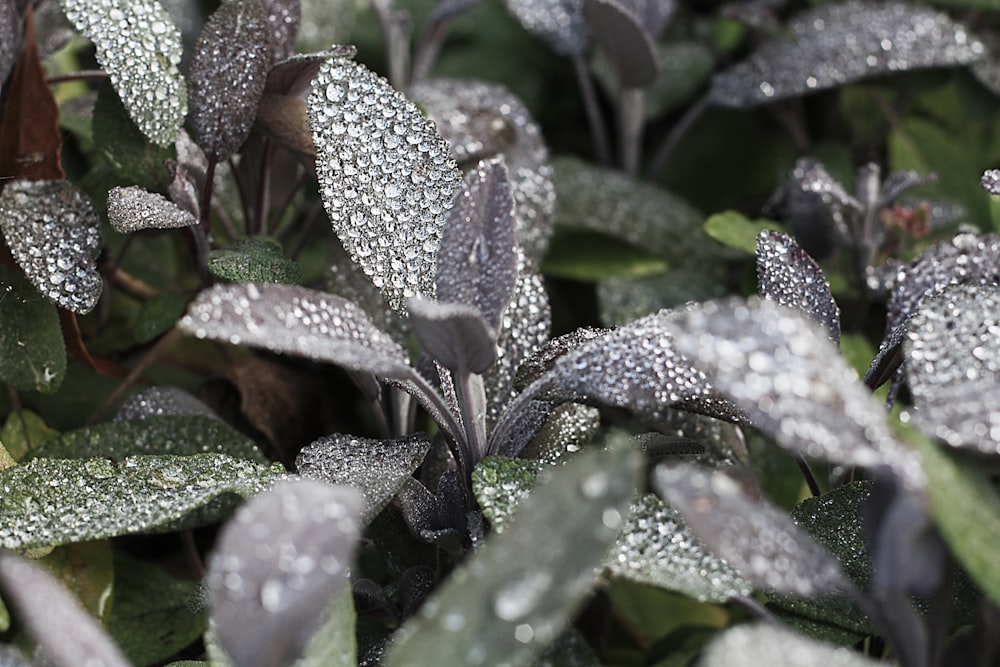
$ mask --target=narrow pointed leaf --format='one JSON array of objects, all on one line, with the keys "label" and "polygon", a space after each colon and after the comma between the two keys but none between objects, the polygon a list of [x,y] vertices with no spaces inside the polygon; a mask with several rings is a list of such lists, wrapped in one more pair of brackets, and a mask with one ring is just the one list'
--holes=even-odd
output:
[{"label": "narrow pointed leaf", "polygon": [[765,44],[746,60],[715,76],[710,94],[715,103],[735,107],[747,107],[835,87],[877,75],[924,68],[970,64],[982,58],[986,48],[961,25],[939,11],[902,2],[850,2],[828,5],[804,12],[793,19],[787,27],[790,38],[778,37]]},{"label": "narrow pointed leaf", "polygon": [[601,45],[609,55],[615,67],[620,85],[625,88],[637,88],[646,86],[653,82],[659,72],[656,48],[653,37],[647,30],[641,17],[635,13],[628,3],[617,0],[584,0],[584,12],[589,26],[594,32]]},{"label": "narrow pointed leaf", "polygon": [[197,220],[190,212],[186,211],[159,194],[150,192],[137,186],[115,187],[108,194],[108,220],[117,232],[126,233],[147,229],[167,229],[187,227],[197,224]]},{"label": "narrow pointed leaf", "polygon": [[361,497],[357,491],[305,480],[289,480],[277,484],[242,507],[231,522],[223,529],[210,562],[207,578],[212,618],[219,642],[237,667],[277,667],[290,664],[300,657],[336,596],[347,583],[347,575],[360,534]]},{"label": "narrow pointed leaf", "polygon": [[70,667],[82,664],[97,664],[107,667],[128,667],[129,662],[101,627],[57,581],[29,561],[13,555],[0,553],[0,588],[5,598],[14,605],[46,659],[46,663],[59,667]]},{"label": "narrow pointed leaf", "polygon": [[661,465],[656,468],[653,484],[658,493],[678,511],[692,531],[715,553],[726,561],[741,575],[760,588],[806,597],[832,592],[850,590],[851,584],[842,572],[838,561],[796,525],[787,514],[764,499],[759,489],[747,488],[728,471],[707,469],[691,464],[682,464],[675,467]]},{"label": "narrow pointed leaf", "polygon": [[594,583],[597,567],[621,526],[635,487],[638,463],[635,451],[626,446],[616,446],[607,451],[590,452],[559,468],[528,497],[503,534],[494,536],[461,565],[396,635],[385,662],[388,667],[430,664],[505,664],[525,666],[549,644],[556,639]]},{"label": "narrow pointed leaf", "polygon": [[444,303],[416,298],[409,301],[410,323],[423,351],[436,361],[453,372],[482,374],[494,364],[497,358],[496,333],[474,306],[454,303]]},{"label": "narrow pointed leaf", "polygon": [[102,290],[102,280],[95,266],[101,243],[98,219],[85,195],[67,181],[8,181],[0,198],[0,229],[16,261],[36,289],[58,306],[79,314],[87,313],[95,307]]},{"label": "narrow pointed leaf", "polygon": [[406,352],[387,334],[375,327],[361,309],[340,297],[299,287],[249,284],[217,285],[201,293],[192,304],[187,315],[180,322],[181,328],[198,337],[263,348],[274,352],[292,354],[339,365],[351,370],[368,371],[385,378],[406,378],[413,372],[408,363]]},{"label": "narrow pointed leaf", "polygon": [[125,107],[140,130],[152,141],[162,147],[173,143],[187,113],[187,90],[179,69],[182,53],[181,36],[168,12],[156,0],[116,0],[96,3],[88,0],[60,0],[66,15],[84,35],[93,42],[97,50],[97,60],[107,72]]},{"label": "narrow pointed leaf", "polygon": [[335,57],[325,62],[315,80],[308,104],[309,119],[317,155],[316,167],[324,206],[345,249],[372,279],[394,309],[403,311],[406,298],[421,294],[433,297],[437,253],[447,213],[458,190],[461,177],[447,143],[415,105],[370,70],[345,58]]},{"label": "narrow pointed leaf", "polygon": [[6,491],[0,499],[0,548],[23,549],[99,539],[127,534],[168,532],[212,523],[227,515],[241,497],[251,496],[270,485],[279,473],[276,469],[250,461],[219,454],[199,454],[187,456],[134,456],[117,463],[105,458],[79,459],[36,459],[0,472],[0,484]]},{"label": "narrow pointed leaf", "polygon": [[277,62],[292,56],[301,21],[301,4],[299,0],[260,0],[266,13],[270,33],[271,53],[271,61]]},{"label": "narrow pointed leaf", "polygon": [[55,307],[40,296],[38,292],[27,279],[14,269],[0,265],[0,380],[18,390],[50,393],[58,389],[65,375],[67,362],[66,351]]},{"label": "narrow pointed leaf", "polygon": [[259,0],[225,0],[209,18],[196,44],[189,77],[191,115],[196,141],[217,163],[225,160],[238,150],[250,131],[272,61],[271,32],[267,15]]},{"label": "narrow pointed leaf", "polygon": [[227,247],[210,252],[208,258],[208,268],[210,273],[223,280],[234,282],[272,283],[295,285],[302,281],[302,270],[299,264],[293,260],[286,258],[279,242],[267,237],[253,237],[238,241]]},{"label": "narrow pointed leaf", "polygon": [[589,35],[583,11],[584,0],[505,0],[506,6],[524,28],[543,40],[554,51],[559,55],[575,57],[583,55],[589,45]]},{"label": "narrow pointed leaf", "polygon": [[391,439],[373,439],[342,435],[332,435],[315,441],[303,448],[296,459],[296,470],[301,477],[334,485],[355,487],[363,496],[364,502],[362,520],[366,525],[384,508],[406,480],[417,470],[430,448],[430,442],[423,436],[413,436]]},{"label": "narrow pointed leaf", "polygon": [[467,176],[451,210],[442,235],[436,281],[437,297],[440,301],[476,307],[495,332],[500,330],[503,314],[511,298],[517,278],[518,261],[516,252],[514,204],[507,170],[502,160],[495,159],[481,164]]},{"label": "narrow pointed leaf", "polygon": [[837,647],[779,627],[760,623],[731,628],[721,635],[709,645],[700,663],[704,667],[876,667],[883,663],[869,659],[857,651],[844,647]]},{"label": "narrow pointed leaf", "polygon": [[720,389],[749,414],[755,426],[772,436],[778,444],[792,451],[838,463],[871,468],[888,467],[914,488],[923,487],[924,479],[918,458],[894,438],[885,419],[884,409],[859,380],[827,336],[827,332],[798,312],[767,300],[752,299],[703,304],[678,314],[672,322],[676,346],[707,372]]},{"label": "narrow pointed leaf", "polygon": [[790,237],[784,234],[765,230],[757,237],[757,269],[758,289],[761,295],[779,304],[799,309],[825,327],[830,340],[839,346],[840,334],[840,320],[839,309],[832,296],[829,285],[819,265]]}]

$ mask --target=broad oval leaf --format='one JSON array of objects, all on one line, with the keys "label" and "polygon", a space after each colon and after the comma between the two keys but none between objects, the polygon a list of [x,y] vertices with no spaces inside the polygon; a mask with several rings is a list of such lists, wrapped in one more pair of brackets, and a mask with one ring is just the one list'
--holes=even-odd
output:
[{"label": "broad oval leaf", "polygon": [[589,46],[589,35],[583,11],[584,0],[504,0],[508,10],[514,15],[524,28],[546,42],[549,47],[559,55],[574,57],[582,56]]},{"label": "broad oval leaf", "polygon": [[82,608],[77,600],[54,579],[40,568],[27,560],[11,554],[0,553],[0,591],[16,608],[46,660],[56,667],[71,667],[82,664],[94,664],[106,667],[128,667],[129,662],[95,619]]},{"label": "broad oval leaf", "polygon": [[759,491],[726,470],[712,470],[691,464],[681,464],[674,467],[658,465],[654,475],[653,484],[657,492],[678,511],[694,534],[741,575],[761,588],[809,598],[824,593],[851,590],[852,585],[844,575],[837,560],[807,534],[796,526],[788,514],[767,502]]},{"label": "broad oval leaf", "polygon": [[102,280],[95,266],[101,245],[99,221],[88,199],[74,186],[66,181],[18,181],[7,181],[0,199],[0,229],[13,256],[30,281],[41,294],[61,307],[82,314],[94,309],[102,291]]},{"label": "broad oval leaf", "polygon": [[93,42],[97,50],[97,59],[108,74],[130,116],[142,132],[157,145],[166,146],[174,142],[187,114],[187,91],[179,67],[182,54],[181,35],[167,11],[156,0],[110,0],[106,2],[93,2],[89,0],[60,0],[66,15],[84,35]]},{"label": "broad oval leaf", "polygon": [[305,480],[286,480],[278,483],[243,506],[222,531],[211,559],[206,580],[211,606],[211,615],[218,639],[236,667],[279,667],[293,663],[303,652],[336,596],[347,582],[347,575],[360,534],[361,496],[356,490]]},{"label": "broad oval leaf", "polygon": [[268,16],[259,0],[225,0],[208,19],[195,47],[189,75],[191,116],[196,141],[203,150],[217,162],[224,161],[239,149],[251,129],[272,61],[271,31]]},{"label": "broad oval leaf", "polygon": [[717,104],[734,107],[747,107],[835,87],[876,75],[922,68],[970,64],[983,57],[986,48],[961,25],[942,12],[902,2],[850,2],[825,5],[800,14],[786,26],[791,38],[777,37],[765,44],[747,59],[714,77],[710,97]]},{"label": "broad oval leaf", "polygon": [[526,665],[557,637],[593,585],[600,562],[621,527],[635,485],[639,463],[635,450],[622,444],[605,451],[589,452],[552,471],[551,477],[536,488],[502,534],[493,536],[461,565],[397,634],[384,664],[390,667],[430,664]]},{"label": "broad oval leaf", "polygon": [[677,314],[670,323],[675,333],[675,346],[703,368],[723,392],[749,413],[753,424],[773,437],[781,447],[810,456],[848,465],[891,469],[913,488],[922,488],[925,482],[918,456],[895,440],[887,424],[883,407],[867,390],[827,336],[827,332],[799,312],[773,302],[754,298],[748,301],[736,300],[703,304]]},{"label": "broad oval leaf", "polygon": [[824,326],[831,341],[839,346],[840,334],[840,313],[822,269],[790,236],[765,229],[757,236],[757,270],[758,290],[762,296],[783,305],[798,309]]},{"label": "broad oval leaf", "polygon": [[273,467],[220,454],[199,454],[187,456],[134,456],[117,463],[105,458],[78,459],[36,459],[0,472],[0,486],[6,490],[0,501],[0,548],[23,549],[99,539],[129,534],[167,532],[211,523],[227,515],[241,496],[252,496],[270,484],[280,472]]},{"label": "broad oval leaf", "polygon": [[25,277],[5,266],[0,266],[0,380],[20,391],[39,391],[45,393],[53,392],[59,387],[65,375],[67,363],[66,352],[58,316],[55,307],[44,299]]},{"label": "broad oval leaf", "polygon": [[496,333],[485,320],[477,308],[463,304],[438,302],[417,298],[408,301],[411,325],[423,351],[447,369],[460,374],[471,373],[481,374],[493,366],[497,358]]},{"label": "broad oval leaf", "polygon": [[459,188],[461,176],[445,140],[412,102],[367,68],[344,58],[334,57],[325,62],[314,81],[308,104],[309,121],[317,154],[316,168],[323,202],[335,229],[349,255],[362,267],[395,310],[404,311],[405,299],[419,294],[434,297],[437,255],[446,215]]},{"label": "broad oval leaf", "polygon": [[354,304],[340,297],[300,287],[247,284],[215,285],[199,294],[180,323],[181,328],[198,337],[259,347],[275,352],[292,354],[339,365],[351,370],[368,371],[385,378],[408,378],[413,372],[408,363],[406,352],[387,334],[375,327],[364,312]]},{"label": "broad oval leaf", "polygon": [[201,416],[218,418],[214,411],[206,404],[187,392],[176,387],[168,386],[154,386],[132,396],[120,406],[113,421],[138,420],[156,416]]},{"label": "broad oval leaf", "polygon": [[705,667],[876,667],[884,663],[867,658],[858,652],[845,647],[837,647],[773,625],[759,623],[731,628],[722,634],[708,646],[699,664]]},{"label": "broad oval leaf", "polygon": [[295,463],[297,473],[303,478],[321,481],[333,485],[354,487],[363,495],[364,507],[362,514],[363,523],[367,524],[384,508],[403,484],[419,467],[430,448],[430,441],[422,435],[390,439],[375,439],[336,434],[312,442],[300,451]]},{"label": "broad oval leaf", "polygon": [[117,232],[126,233],[147,229],[168,229],[194,226],[198,221],[192,213],[183,209],[159,194],[150,192],[138,186],[112,188],[108,194],[108,221]]},{"label": "broad oval leaf", "polygon": [[225,248],[214,250],[208,254],[208,271],[220,279],[235,282],[273,283],[295,285],[300,284],[302,277],[302,270],[298,263],[285,257],[280,243],[268,237],[259,236],[240,240]]},{"label": "broad oval leaf", "polygon": [[608,54],[615,67],[620,85],[624,88],[637,88],[647,86],[654,81],[659,71],[659,66],[654,38],[647,29],[642,19],[628,3],[617,0],[584,0],[584,12],[590,28]]}]

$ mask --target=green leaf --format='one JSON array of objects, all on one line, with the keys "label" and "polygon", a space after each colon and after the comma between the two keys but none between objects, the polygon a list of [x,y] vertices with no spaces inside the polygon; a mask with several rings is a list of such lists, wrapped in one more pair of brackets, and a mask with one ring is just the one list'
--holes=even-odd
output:
[{"label": "green leaf", "polygon": [[5,266],[0,266],[0,380],[19,390],[32,390],[50,393],[56,391],[64,379],[67,365],[66,353],[58,316],[54,305],[42,296],[19,271]]},{"label": "green leaf", "polygon": [[199,583],[174,578],[158,565],[119,553],[115,557],[115,591],[107,624],[109,631],[129,660],[137,667],[158,664],[175,654],[199,638],[207,626],[207,615],[205,611],[193,612],[190,602],[199,589]]},{"label": "green leaf", "polygon": [[297,663],[298,667],[357,667],[357,644],[355,631],[356,617],[352,592],[348,586],[334,597],[324,623],[316,632],[308,645],[301,661]]},{"label": "green leaf", "polygon": [[167,182],[167,174],[163,160],[176,158],[176,152],[173,143],[164,148],[151,142],[132,120],[110,82],[106,81],[100,86],[92,117],[92,132],[95,145],[110,165],[117,179],[123,183],[133,183],[150,190],[158,190],[158,184]]},{"label": "green leaf", "polygon": [[540,269],[547,275],[592,283],[610,277],[640,277],[663,272],[667,269],[666,261],[640,248],[599,233],[558,230]]},{"label": "green leaf", "polygon": [[216,453],[263,463],[269,462],[254,442],[218,418],[198,415],[156,415],[142,419],[108,422],[67,432],[41,446],[30,454],[35,458],[74,458],[105,457],[120,461],[129,456],[162,454],[187,455],[206,453]]},{"label": "green leaf", "polygon": [[590,451],[553,470],[547,481],[539,485],[502,535],[493,535],[425,602],[419,613],[399,630],[386,658],[387,667],[434,664],[526,665],[558,636],[594,583],[596,569],[620,528],[636,484],[640,457],[630,446],[620,442],[605,451]]},{"label": "green leaf", "polygon": [[87,611],[96,618],[106,622],[112,609],[110,604],[112,593],[117,588],[110,540],[100,540],[59,546],[46,556],[34,561],[72,593]]},{"label": "green leaf", "polygon": [[166,532],[212,523],[226,516],[242,497],[252,496],[270,484],[281,472],[280,465],[268,466],[219,454],[200,454],[188,456],[132,456],[118,463],[100,457],[84,460],[60,459],[37,459],[0,472],[0,485],[7,490],[0,500],[0,548],[22,549],[71,543],[128,534]]},{"label": "green leaf", "polygon": [[172,328],[184,314],[188,301],[185,296],[169,292],[162,292],[143,302],[137,314],[134,331],[135,342],[142,344],[150,342]]},{"label": "green leaf", "polygon": [[759,623],[735,627],[724,633],[710,644],[699,664],[705,667],[731,667],[736,664],[745,667],[827,667],[834,665],[841,667],[876,667],[885,663],[874,661],[849,648],[837,647],[811,639],[788,630],[770,625]]},{"label": "green leaf", "polygon": [[489,521],[493,532],[498,534],[503,532],[516,509],[524,498],[528,497],[544,466],[539,462],[522,459],[513,459],[505,457],[491,456],[483,459],[476,465],[472,475],[472,489],[485,518]]},{"label": "green leaf", "polygon": [[757,237],[762,230],[782,230],[782,226],[778,223],[768,220],[758,220],[752,221],[737,211],[731,210],[712,215],[704,222],[704,230],[711,237],[727,246],[739,249],[751,255],[755,255],[757,248]]},{"label": "green leaf", "polygon": [[285,258],[280,243],[268,237],[253,237],[237,241],[227,248],[212,251],[208,258],[208,268],[211,273],[220,279],[232,282],[274,283],[296,285],[300,283],[302,275],[301,268],[296,262]]},{"label": "green leaf", "polygon": [[49,427],[41,417],[29,410],[11,411],[0,430],[0,440],[15,461],[20,461],[33,450],[46,441],[59,436],[59,432]]}]

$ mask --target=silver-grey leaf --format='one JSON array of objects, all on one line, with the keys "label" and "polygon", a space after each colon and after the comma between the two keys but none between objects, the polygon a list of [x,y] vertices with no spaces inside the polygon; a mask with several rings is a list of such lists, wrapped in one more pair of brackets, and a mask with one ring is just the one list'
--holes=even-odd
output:
[{"label": "silver-grey leaf", "polygon": [[605,565],[613,576],[682,593],[699,601],[723,603],[734,597],[751,595],[754,587],[741,576],[723,559],[708,550],[685,523],[677,512],[651,493],[639,498],[631,507],[628,518],[611,552],[605,560]]},{"label": "silver-grey leaf", "polygon": [[0,587],[5,599],[15,607],[45,659],[45,664],[55,667],[76,667],[80,665],[100,665],[104,667],[128,667],[130,663],[100,625],[60,583],[38,566],[23,558],[7,553],[0,552]]},{"label": "silver-grey leaf", "polygon": [[101,248],[99,221],[87,197],[68,181],[36,181],[16,180],[7,182],[0,198],[0,229],[13,256],[30,281],[42,294],[62,308],[81,314],[93,309],[101,295],[103,284],[95,264]]},{"label": "silver-grey leaf", "polygon": [[205,416],[218,418],[215,412],[206,404],[189,393],[176,387],[168,386],[153,386],[131,397],[121,405],[113,421],[122,421],[142,419],[153,416]]},{"label": "silver-grey leaf", "polygon": [[158,193],[152,193],[138,186],[129,186],[125,187],[113,187],[108,194],[108,220],[117,232],[126,233],[155,228],[165,229],[186,227],[195,225],[198,221],[192,213],[183,209]]},{"label": "silver-grey leaf", "polygon": [[761,490],[728,469],[711,470],[693,464],[661,465],[654,472],[653,485],[657,492],[676,509],[694,534],[741,575],[760,588],[808,598],[826,593],[851,590],[852,584],[843,573],[837,560],[804,531],[797,527],[789,515],[764,499]]},{"label": "silver-grey leaf", "polygon": [[[797,240],[806,251],[820,257],[830,253],[835,240],[850,239],[852,235],[851,222],[864,212],[864,205],[848,193],[840,182],[830,175],[822,163],[812,158],[800,158],[796,163],[785,192],[785,215]],[[878,187],[878,177],[876,171],[874,185]]]},{"label": "silver-grey leaf", "polygon": [[482,374],[494,364],[497,358],[496,333],[485,320],[477,308],[465,304],[447,303],[412,297],[407,303],[410,314],[410,323],[423,351],[447,369],[460,374],[469,373]]},{"label": "silver-grey leaf", "polygon": [[278,62],[292,56],[301,21],[301,5],[299,0],[261,0],[267,19],[270,30],[271,56],[272,62]]},{"label": "silver-grey leaf", "polygon": [[219,641],[236,667],[280,667],[291,664],[302,654],[313,634],[321,624],[335,596],[348,582],[347,575],[361,531],[362,498],[356,490],[307,480],[281,481],[242,507],[222,531],[211,559],[206,580],[211,604],[211,615]]},{"label": "silver-grey leaf", "polygon": [[967,284],[948,288],[939,295],[926,299],[909,323],[905,345],[907,376],[914,403],[914,418],[922,429],[953,446],[972,448],[987,454],[1000,454],[1000,384],[996,381],[1000,375],[1000,288]]},{"label": "silver-grey leaf", "polygon": [[99,3],[88,0],[60,0],[63,9],[76,28],[94,43],[98,61],[107,73],[130,116],[144,135],[160,146],[167,146],[174,142],[187,113],[187,93],[184,80],[179,69],[182,54],[181,35],[167,11],[155,0],[107,0]]},{"label": "silver-grey leaf", "polygon": [[309,121],[317,154],[316,167],[323,201],[334,228],[351,257],[362,267],[395,310],[404,311],[406,299],[419,294],[433,298],[440,235],[462,177],[451,155],[448,144],[415,105],[370,70],[345,58],[335,57],[325,62],[314,81],[308,104]]},{"label": "silver-grey leaf", "polygon": [[421,464],[430,447],[430,443],[425,436],[420,435],[389,439],[374,439],[336,434],[315,441],[303,448],[296,459],[296,470],[303,478],[321,481],[334,485],[355,487],[364,497],[362,520],[366,525],[381,511],[406,480]]},{"label": "silver-grey leaf", "polygon": [[770,230],[764,230],[757,236],[757,271],[758,289],[761,295],[782,305],[798,309],[824,326],[831,341],[839,345],[840,337],[840,313],[822,269],[790,236]]},{"label": "silver-grey leaf", "polygon": [[996,169],[985,170],[981,178],[981,185],[986,191],[992,195],[1000,195],[1000,170]]},{"label": "silver-grey leaf", "polygon": [[336,364],[351,370],[372,372],[383,378],[409,378],[414,371],[409,367],[406,351],[387,334],[374,326],[364,312],[354,304],[338,296],[294,286],[245,284],[216,285],[200,293],[179,323],[181,328],[199,338],[208,338],[234,344],[245,344],[279,353],[287,353]]},{"label": "silver-grey leaf", "polygon": [[886,421],[884,409],[861,382],[828,337],[826,330],[799,312],[768,300],[754,298],[702,304],[675,315],[670,323],[675,335],[675,346],[709,375],[723,393],[748,412],[753,423],[786,449],[840,464],[891,469],[913,488],[924,488],[925,480],[918,456],[895,439]]},{"label": "silver-grey leaf", "polygon": [[766,43],[746,60],[716,75],[712,82],[711,99],[717,104],[734,107],[747,107],[835,87],[876,75],[924,68],[971,64],[984,56],[985,48],[963,25],[934,9],[897,1],[883,2],[852,1],[827,5],[806,11],[794,18],[787,27],[790,37],[777,37]]},{"label": "silver-grey leaf", "polygon": [[207,21],[197,42],[189,74],[191,119],[196,141],[216,162],[223,162],[239,149],[251,129],[272,61],[271,32],[267,15],[259,0],[224,0]]},{"label": "silver-grey leaf", "polygon": [[567,56],[581,56],[589,47],[589,36],[583,12],[584,0],[504,0],[507,7],[525,29],[542,39],[557,54]]},{"label": "silver-grey leaf", "polygon": [[506,451],[502,448],[497,448],[496,454],[518,456],[550,464],[563,463],[570,457],[578,453],[594,440],[600,426],[600,413],[598,409],[588,406],[575,403],[562,403],[546,411],[547,419],[527,446]]},{"label": "silver-grey leaf", "polygon": [[625,88],[639,88],[652,84],[659,72],[659,63],[654,39],[644,24],[641,16],[636,13],[630,3],[617,0],[585,0],[584,11],[589,26],[608,55],[615,68],[620,85]]},{"label": "silver-grey leaf", "polygon": [[22,29],[23,29],[21,18],[15,0],[0,0],[0,90],[6,81],[20,50]]},{"label": "silver-grey leaf", "polygon": [[542,138],[540,129],[520,99],[501,85],[478,80],[441,78],[420,81],[409,90],[411,97],[424,107],[429,118],[435,121],[441,133],[450,144],[453,155],[460,165],[471,167],[483,159],[502,156],[507,167],[515,204],[518,243],[531,265],[537,267],[547,250],[555,212],[555,190],[548,150]]},{"label": "silver-grey leaf", "polygon": [[289,55],[285,58],[276,61],[268,73],[264,93],[286,95],[300,97],[307,93],[311,87],[312,81],[318,73],[323,63],[331,57],[338,57],[350,59],[356,55],[356,47],[348,45],[333,45],[329,50],[313,53]]},{"label": "silver-grey leaf", "polygon": [[514,203],[507,171],[502,159],[498,158],[480,164],[466,176],[443,231],[438,257],[436,284],[439,301],[474,306],[496,333],[500,330],[503,315],[511,298],[518,277],[518,265],[516,248]]},{"label": "silver-grey leaf", "polygon": [[718,636],[706,649],[700,663],[704,667],[876,667],[884,663],[869,659],[860,653],[849,648],[825,643],[774,625],[759,623],[733,627]]}]

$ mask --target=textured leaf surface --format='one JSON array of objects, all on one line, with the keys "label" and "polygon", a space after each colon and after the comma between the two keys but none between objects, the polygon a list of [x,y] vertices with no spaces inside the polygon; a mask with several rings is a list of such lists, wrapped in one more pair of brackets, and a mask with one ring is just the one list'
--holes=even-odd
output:
[{"label": "textured leaf surface", "polygon": [[[623,325],[666,308],[678,307],[693,301],[705,301],[725,296],[729,291],[720,273],[703,265],[702,270],[691,266],[684,268],[672,268],[666,272],[637,278],[621,277],[606,278],[598,283],[597,292],[600,320],[606,326]],[[714,268],[719,269],[724,264],[718,263]]]},{"label": "textured leaf surface", "polygon": [[360,534],[361,496],[356,490],[305,480],[281,481],[242,507],[223,530],[211,559],[206,581],[211,605],[211,616],[220,643],[237,667],[288,665],[300,657],[335,596],[347,583],[347,575]]},{"label": "textured leaf surface", "polygon": [[632,505],[628,518],[605,564],[611,574],[632,581],[682,593],[702,602],[725,602],[733,597],[750,595],[754,587],[741,576],[724,560],[706,548],[685,523],[677,512],[655,496],[649,494],[643,496]]},{"label": "textured leaf surface", "polygon": [[747,59],[714,77],[711,96],[715,103],[735,107],[746,107],[834,87],[876,75],[922,68],[968,64],[980,59],[986,48],[963,27],[941,12],[901,2],[852,2],[824,6],[802,13],[786,27],[792,38],[777,38],[765,44]]},{"label": "textured leaf surface", "polygon": [[309,121],[317,154],[317,172],[325,208],[343,245],[396,310],[404,310],[405,299],[419,294],[433,296],[441,231],[462,179],[447,143],[413,103],[366,67],[336,56],[325,62],[315,80],[308,104]]},{"label": "textured leaf surface", "polygon": [[485,518],[489,521],[493,535],[503,533],[522,500],[528,497],[544,467],[540,462],[496,456],[482,459],[476,466],[472,474],[472,490]]},{"label": "textured leaf surface", "polygon": [[589,35],[583,11],[584,0],[504,0],[508,9],[528,31],[545,41],[552,50],[561,55],[568,56],[581,56],[589,46]]},{"label": "textured leaf surface", "polygon": [[730,210],[712,215],[705,221],[704,228],[706,233],[714,239],[728,246],[740,249],[750,254],[755,254],[757,250],[757,240],[761,232],[769,229],[776,230],[780,229],[780,224],[765,220],[752,221],[739,212]]},{"label": "textured leaf surface", "polygon": [[859,653],[848,648],[838,647],[815,640],[788,630],[761,623],[736,627],[727,631],[710,644],[702,659],[703,667],[875,667],[883,663],[871,660]]},{"label": "textured leaf surface", "polygon": [[254,237],[237,241],[228,247],[210,252],[208,259],[208,270],[217,277],[232,282],[253,282],[258,283],[299,284],[302,278],[302,269],[295,261],[285,258],[280,243],[267,237]]},{"label": "textured leaf surface", "polygon": [[33,285],[46,297],[61,307],[82,314],[94,309],[102,290],[102,280],[95,266],[101,243],[98,219],[86,197],[67,181],[19,181],[7,181],[0,199],[0,228],[15,259]]},{"label": "textured leaf surface", "polygon": [[190,212],[186,211],[159,194],[150,192],[137,186],[115,187],[108,194],[108,219],[114,229],[119,232],[124,233],[156,228],[164,229],[188,227],[197,224],[197,220]]},{"label": "textured leaf surface", "polygon": [[176,387],[166,386],[154,386],[130,397],[126,402],[121,405],[115,416],[115,421],[144,419],[157,416],[202,416],[218,418],[214,412],[204,403],[190,394]]},{"label": "textured leaf surface", "polygon": [[825,327],[831,341],[839,345],[840,335],[840,313],[822,269],[791,237],[781,233],[765,230],[757,237],[757,268],[758,290],[762,296],[779,304],[800,310]]},{"label": "textured leaf surface", "polygon": [[430,443],[423,435],[392,439],[371,439],[338,434],[319,439],[303,448],[296,459],[296,470],[303,478],[321,481],[334,485],[355,487],[364,497],[363,522],[367,524],[381,511],[403,484],[420,466],[430,447]]},{"label": "textured leaf surface", "polygon": [[432,358],[446,368],[457,373],[483,373],[493,365],[497,357],[495,341],[497,336],[476,307],[462,304],[444,303],[417,298],[408,301],[411,326],[423,350]]},{"label": "textured leaf surface", "polygon": [[108,637],[100,626],[58,582],[29,561],[13,555],[0,553],[0,589],[19,612],[29,631],[49,662],[57,667],[68,667],[81,664],[98,664],[107,667],[128,667],[129,663],[120,650]]},{"label": "textured leaf surface", "polygon": [[643,18],[636,13],[630,3],[617,0],[584,0],[584,12],[591,29],[615,66],[619,81],[624,88],[635,88],[649,85],[658,75],[658,64],[656,48],[653,37],[643,22]]},{"label": "textured leaf surface", "polygon": [[918,458],[894,438],[887,425],[883,407],[858,380],[856,375],[829,340],[825,330],[796,311],[767,300],[752,299],[703,304],[678,314],[672,322],[676,346],[705,370],[722,391],[750,414],[753,424],[773,437],[780,446],[809,456],[860,467],[888,467],[916,489],[925,483]]},{"label": "textured leaf surface", "polygon": [[555,192],[548,150],[542,138],[539,125],[533,120],[523,102],[503,86],[479,80],[438,78],[417,82],[408,93],[425,109],[451,147],[452,155],[463,168],[470,168],[481,160],[502,156],[506,165],[515,206],[517,240],[530,265],[536,267],[546,252],[551,234],[555,210]]},{"label": "textured leaf surface", "polygon": [[573,403],[563,403],[545,412],[546,420],[528,445],[509,450],[497,448],[496,452],[501,455],[518,456],[551,464],[563,462],[566,458],[579,452],[594,440],[600,426],[600,411],[594,407]]},{"label": "textured leaf surface", "polygon": [[369,371],[383,377],[404,378],[411,374],[406,352],[387,334],[376,328],[361,309],[340,297],[299,287],[249,284],[217,285],[199,294],[179,326],[198,337],[264,348],[274,352],[287,353],[336,364],[352,370]]},{"label": "textured leaf surface", "polygon": [[806,597],[848,589],[850,585],[836,560],[828,552],[794,524],[788,514],[772,505],[761,496],[759,489],[747,488],[727,470],[712,470],[689,464],[682,464],[675,467],[657,466],[653,483],[656,489],[680,514],[691,529],[706,545],[727,562],[741,575],[761,588]]},{"label": "textured leaf surface", "polygon": [[539,485],[503,533],[492,537],[461,566],[448,579],[422,607],[417,616],[404,625],[391,646],[386,662],[388,667],[428,664],[498,664],[525,665],[557,637],[595,581],[596,568],[622,525],[637,477],[638,455],[625,445],[584,455],[553,471],[551,478]]},{"label": "textured leaf surface", "polygon": [[49,392],[56,390],[64,379],[66,368],[66,353],[57,313],[54,306],[43,298],[24,276],[5,266],[0,266],[0,380],[16,389]]},{"label": "textured leaf surface", "polygon": [[293,55],[295,42],[301,24],[301,4],[299,0],[261,0],[262,5],[266,12],[270,33],[271,55],[272,61],[277,62]]},{"label": "textured leaf surface", "polygon": [[140,130],[157,145],[166,146],[174,141],[187,113],[187,94],[184,80],[179,70],[182,53],[181,36],[168,12],[156,0],[105,0],[97,3],[87,0],[60,0],[64,11],[77,28],[95,44],[98,61],[108,73],[125,107]]},{"label": "textured leaf surface", "polygon": [[206,153],[217,161],[224,161],[239,149],[252,126],[272,61],[271,33],[267,12],[258,0],[223,0],[218,9],[209,17],[196,44],[189,74],[191,117],[196,141]]},{"label": "textured leaf surface", "polygon": [[[15,0],[3,0],[0,4],[0,82],[6,82],[7,78],[16,59],[19,49],[22,31],[22,23]],[[0,88],[4,84],[0,83]]]},{"label": "textured leaf surface", "polygon": [[251,496],[267,486],[275,478],[276,470],[254,462],[218,454],[200,454],[189,456],[134,456],[117,463],[107,459],[37,459],[0,472],[0,483],[6,492],[0,499],[0,546],[9,550],[55,545],[137,533],[166,532],[213,522],[226,515],[241,496]]}]

